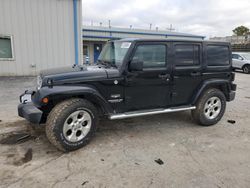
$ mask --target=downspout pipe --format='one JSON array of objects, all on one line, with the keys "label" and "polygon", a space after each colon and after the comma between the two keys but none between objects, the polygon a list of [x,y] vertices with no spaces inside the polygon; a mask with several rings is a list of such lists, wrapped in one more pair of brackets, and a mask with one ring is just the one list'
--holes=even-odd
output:
[{"label": "downspout pipe", "polygon": [[78,65],[79,63],[79,47],[78,43],[79,45],[78,40],[79,35],[78,32],[78,11],[77,7],[78,9],[77,2],[79,0],[73,0],[73,6],[74,22],[74,39],[75,55],[75,65]]}]

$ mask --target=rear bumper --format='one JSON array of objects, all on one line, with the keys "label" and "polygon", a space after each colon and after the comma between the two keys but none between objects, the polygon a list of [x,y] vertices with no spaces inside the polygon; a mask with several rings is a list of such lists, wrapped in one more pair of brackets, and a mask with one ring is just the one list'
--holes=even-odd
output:
[{"label": "rear bumper", "polygon": [[20,104],[18,106],[18,114],[19,116],[24,118],[30,122],[35,124],[39,124],[41,121],[43,112],[36,107],[34,105],[31,101],[30,103]]},{"label": "rear bumper", "polygon": [[233,101],[235,98],[236,92],[232,91],[229,93],[229,97],[228,101]]},{"label": "rear bumper", "polygon": [[231,89],[232,91],[236,91],[237,87],[237,85],[232,83],[231,85]]},{"label": "rear bumper", "polygon": [[235,99],[236,92],[237,86],[236,84],[232,83],[231,84],[230,91],[228,97],[228,101],[231,101]]}]

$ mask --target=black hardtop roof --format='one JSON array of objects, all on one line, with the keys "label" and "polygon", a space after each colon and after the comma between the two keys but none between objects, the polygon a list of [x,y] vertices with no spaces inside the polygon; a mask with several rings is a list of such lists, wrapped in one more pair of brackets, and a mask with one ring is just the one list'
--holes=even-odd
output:
[{"label": "black hardtop roof", "polygon": [[132,42],[193,42],[193,43],[197,42],[211,44],[219,44],[230,45],[230,43],[229,42],[217,41],[206,40],[196,39],[198,40],[194,39],[156,39],[152,38],[148,39],[138,38],[124,38],[126,39],[121,39],[117,41]]}]

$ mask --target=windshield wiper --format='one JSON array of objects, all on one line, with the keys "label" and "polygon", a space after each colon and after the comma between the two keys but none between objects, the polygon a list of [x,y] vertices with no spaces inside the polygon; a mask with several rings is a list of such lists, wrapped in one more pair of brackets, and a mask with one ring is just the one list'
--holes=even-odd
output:
[{"label": "windshield wiper", "polygon": [[108,67],[110,65],[108,63],[102,60],[97,59],[99,60],[97,60],[97,65],[105,65],[103,66]]},{"label": "windshield wiper", "polygon": [[100,60],[98,59],[97,61],[99,65],[103,65],[108,68],[113,67],[117,68],[117,66],[113,63],[110,61]]}]

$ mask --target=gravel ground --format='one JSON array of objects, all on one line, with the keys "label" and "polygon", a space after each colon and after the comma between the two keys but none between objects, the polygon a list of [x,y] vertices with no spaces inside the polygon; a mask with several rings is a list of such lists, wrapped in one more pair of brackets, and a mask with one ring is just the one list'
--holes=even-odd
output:
[{"label": "gravel ground", "polygon": [[[0,149],[0,187],[97,187],[116,187],[186,187],[209,187],[249,187],[250,183],[250,94],[249,74],[236,73],[236,82],[238,86],[236,100],[228,104],[226,112],[223,118],[217,125],[210,127],[201,127],[193,123],[189,112],[184,112],[151,116],[115,121],[102,121],[95,137],[89,145],[77,151],[69,153],[62,153],[55,149],[47,140],[42,126],[34,130],[28,123],[17,116],[16,107],[18,103],[18,96],[26,89],[33,85],[34,77],[16,78],[0,78],[0,140],[17,133],[29,133],[33,136],[26,138],[25,142],[14,144],[1,144]],[[228,120],[236,120],[234,124],[228,122]]]}]

